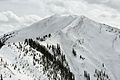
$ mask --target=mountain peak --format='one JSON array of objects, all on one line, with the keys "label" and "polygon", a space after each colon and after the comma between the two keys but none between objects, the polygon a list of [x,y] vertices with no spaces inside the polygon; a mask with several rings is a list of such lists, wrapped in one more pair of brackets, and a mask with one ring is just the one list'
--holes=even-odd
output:
[{"label": "mountain peak", "polygon": [[[71,29],[71,27],[76,27],[76,32],[77,30],[79,34],[79,31],[78,30],[82,31],[84,29],[81,29],[85,27],[85,26],[89,29],[85,29],[87,30],[90,29],[89,32],[91,29],[89,28],[97,27],[93,25],[96,23],[90,19],[84,16],[85,15],[78,16],[78,15],[62,14],[56,14],[54,15],[53,15],[40,21],[35,23],[30,26],[14,32],[18,33],[15,35],[16,36],[11,38],[7,41],[13,42],[26,40],[24,39],[29,38],[36,38],[38,36],[43,36],[50,33],[54,33],[58,31],[62,30],[66,32],[67,30]],[[95,28],[94,30],[96,31]],[[90,25],[92,26],[89,26]],[[77,27],[78,26],[78,29]]]}]

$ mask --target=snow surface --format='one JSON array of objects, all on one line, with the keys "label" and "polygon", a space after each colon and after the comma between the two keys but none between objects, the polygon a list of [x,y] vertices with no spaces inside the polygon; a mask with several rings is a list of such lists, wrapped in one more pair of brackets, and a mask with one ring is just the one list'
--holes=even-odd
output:
[{"label": "snow surface", "polygon": [[[6,41],[6,45],[1,48],[0,51],[0,57],[1,57],[9,64],[8,66],[12,72],[0,65],[0,73],[4,74],[4,79],[7,80],[19,80],[17,79],[26,80],[34,80],[34,79],[38,80],[38,78],[41,80],[47,80],[47,79],[46,75],[42,74],[42,71],[38,71],[31,63],[32,59],[29,57],[24,57],[24,55],[22,59],[17,58],[17,62],[22,64],[23,66],[26,63],[30,64],[30,66],[23,69],[21,68],[21,73],[18,72],[13,69],[10,64],[15,64],[16,62],[16,57],[25,52],[19,51],[12,45],[14,41],[14,43],[18,44],[18,42],[22,42],[27,38],[31,38],[35,39],[35,38],[40,36],[41,37],[47,34],[51,33],[52,37],[45,40],[44,42],[39,42],[42,44],[46,46],[46,44],[52,44],[56,45],[57,43],[61,45],[62,50],[66,57],[69,67],[70,65],[70,70],[72,71],[75,76],[75,80],[87,80],[84,76],[84,71],[87,71],[90,75],[90,79],[92,80],[96,80],[98,79],[94,76],[96,68],[98,70],[102,70],[106,72],[111,80],[119,80],[120,78],[120,30],[118,29],[104,24],[98,23],[89,19],[84,16],[72,16],[70,15],[68,16],[55,15],[48,18],[42,20],[26,28],[17,31],[13,31],[15,32],[15,36]],[[77,55],[75,57],[72,52],[73,47],[75,50]],[[10,74],[13,75],[11,79],[9,77],[5,77]],[[33,71],[31,74],[27,68],[31,69]],[[86,58],[84,60],[80,59],[80,55],[84,58]],[[9,43],[8,43],[9,41],[12,46],[8,48]],[[18,66],[19,69],[21,66]],[[105,79],[105,80],[109,80],[110,79]],[[7,72],[5,76],[5,72]],[[41,79],[40,75],[42,75]]]}]

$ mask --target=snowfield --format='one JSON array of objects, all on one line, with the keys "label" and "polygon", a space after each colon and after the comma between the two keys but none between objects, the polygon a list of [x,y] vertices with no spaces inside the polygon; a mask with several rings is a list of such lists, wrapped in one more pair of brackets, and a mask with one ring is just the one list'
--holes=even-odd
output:
[{"label": "snowfield", "polygon": [[[1,36],[1,41],[4,41],[5,45],[1,47],[0,52],[0,75],[3,80],[119,80],[120,78],[120,29],[115,28],[107,25],[105,24],[98,23],[84,16],[66,15],[54,15],[50,17],[33,24],[30,26],[26,28],[12,32],[11,37]],[[26,39],[33,39],[31,40],[24,40]]]}]

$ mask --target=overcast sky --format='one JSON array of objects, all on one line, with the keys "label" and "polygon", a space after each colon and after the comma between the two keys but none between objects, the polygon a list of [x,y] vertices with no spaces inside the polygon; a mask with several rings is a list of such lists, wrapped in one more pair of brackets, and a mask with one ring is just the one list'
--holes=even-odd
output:
[{"label": "overcast sky", "polygon": [[[34,22],[51,15],[56,14],[70,14],[79,15],[83,15],[92,19],[98,22],[105,23],[109,25],[113,25],[119,27],[120,25],[120,0],[0,0],[0,32],[2,32],[3,27],[7,26],[9,23],[9,27],[13,27],[12,28],[10,28],[6,27],[7,30],[12,30],[16,27],[13,26],[19,25],[20,24],[25,26],[31,24],[29,23],[34,23]],[[16,23],[17,21],[17,25]]]}]

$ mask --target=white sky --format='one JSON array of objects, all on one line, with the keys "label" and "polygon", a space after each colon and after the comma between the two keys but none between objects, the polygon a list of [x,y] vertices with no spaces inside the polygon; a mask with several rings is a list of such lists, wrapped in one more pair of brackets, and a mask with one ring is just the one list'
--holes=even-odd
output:
[{"label": "white sky", "polygon": [[10,31],[24,26],[29,25],[34,22],[46,17],[57,13],[58,14],[66,14],[83,15],[92,19],[98,22],[105,23],[109,25],[112,25],[120,28],[119,25],[120,27],[120,0],[0,0],[0,32],[4,32],[4,31],[6,27],[7,31]]}]

